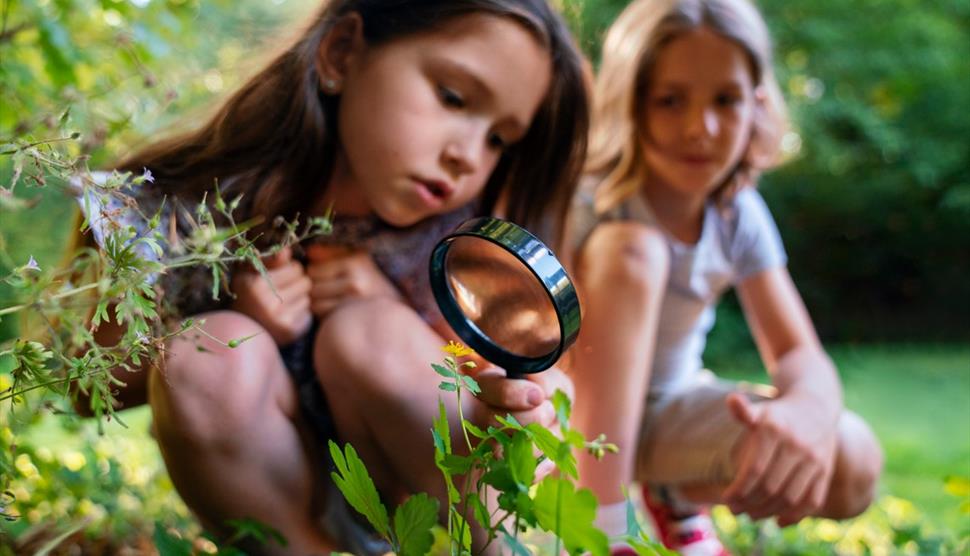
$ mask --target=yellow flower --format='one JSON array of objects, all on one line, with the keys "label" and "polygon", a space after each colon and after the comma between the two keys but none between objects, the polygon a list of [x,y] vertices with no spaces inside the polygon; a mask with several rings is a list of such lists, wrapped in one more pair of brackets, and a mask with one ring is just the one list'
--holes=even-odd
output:
[{"label": "yellow flower", "polygon": [[455,357],[461,357],[469,355],[474,354],[474,350],[464,346],[460,343],[450,340],[448,344],[442,347],[442,350],[450,354]]}]

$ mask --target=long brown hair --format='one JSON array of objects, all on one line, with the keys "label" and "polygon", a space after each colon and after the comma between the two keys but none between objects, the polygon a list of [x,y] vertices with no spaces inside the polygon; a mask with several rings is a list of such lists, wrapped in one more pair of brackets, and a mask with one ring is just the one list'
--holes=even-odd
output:
[{"label": "long brown hair", "polygon": [[604,42],[601,67],[595,84],[593,118],[587,171],[600,181],[596,193],[596,211],[605,212],[638,191],[646,179],[647,170],[641,149],[648,79],[660,50],[675,37],[693,29],[706,27],[739,45],[748,56],[754,84],[765,92],[764,106],[755,118],[753,133],[747,150],[739,164],[714,194],[720,197],[729,196],[740,187],[753,184],[761,172],[778,164],[782,137],[788,126],[787,110],[773,71],[771,42],[766,24],[750,0],[636,0],[625,9],[611,27]]},{"label": "long brown hair", "polygon": [[338,18],[354,11],[362,18],[364,39],[372,46],[411,34],[432,30],[453,18],[472,13],[485,13],[513,19],[538,38],[549,51],[552,61],[552,84],[524,139],[509,149],[498,163],[481,196],[480,213],[490,213],[500,199],[507,217],[529,228],[557,246],[561,240],[563,223],[585,152],[588,127],[587,93],[583,77],[582,59],[562,19],[542,0],[336,0],[326,3],[300,38],[231,96],[201,128],[155,143],[122,161],[116,168],[138,173],[147,167],[155,177],[154,187],[168,195],[197,200],[218,181],[228,197],[244,194],[241,217],[264,217],[263,231],[278,215],[290,221],[322,194],[331,173],[339,144],[335,124],[339,99],[322,94],[315,61],[320,43]]}]

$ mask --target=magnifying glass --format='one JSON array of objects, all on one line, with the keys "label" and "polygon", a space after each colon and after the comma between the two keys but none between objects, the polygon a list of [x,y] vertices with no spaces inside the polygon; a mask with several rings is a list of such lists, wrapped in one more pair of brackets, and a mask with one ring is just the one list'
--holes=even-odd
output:
[{"label": "magnifying glass", "polygon": [[447,321],[465,344],[487,360],[505,369],[511,376],[539,372],[552,366],[575,340],[580,327],[581,313],[575,289],[565,270],[549,248],[528,231],[511,222],[490,217],[467,220],[435,246],[430,259],[430,282],[437,303]]}]

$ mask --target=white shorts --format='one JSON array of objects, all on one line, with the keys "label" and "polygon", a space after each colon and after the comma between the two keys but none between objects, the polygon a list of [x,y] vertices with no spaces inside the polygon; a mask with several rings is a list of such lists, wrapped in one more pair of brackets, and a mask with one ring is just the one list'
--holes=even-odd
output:
[{"label": "white shorts", "polygon": [[777,394],[775,388],[767,385],[727,381],[719,379],[710,371],[704,370],[698,374],[695,380],[673,392],[649,396],[642,427],[637,457],[637,481],[656,484],[727,484],[733,479],[735,470],[732,459],[732,450],[745,429],[732,415],[724,401],[731,392],[742,392],[755,402],[769,400]]}]

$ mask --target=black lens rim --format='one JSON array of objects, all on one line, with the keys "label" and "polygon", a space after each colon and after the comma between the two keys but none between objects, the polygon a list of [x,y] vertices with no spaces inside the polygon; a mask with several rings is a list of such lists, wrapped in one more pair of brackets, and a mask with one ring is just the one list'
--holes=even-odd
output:
[{"label": "black lens rim", "polygon": [[[565,269],[552,252],[542,241],[525,229],[511,222],[493,217],[479,217],[465,221],[435,246],[429,262],[430,283],[436,301],[445,318],[463,342],[487,360],[503,368],[510,374],[530,374],[540,372],[552,366],[575,340],[578,335],[581,319],[581,309],[575,288]],[[528,357],[512,353],[502,348],[465,316],[458,306],[445,272],[445,263],[448,251],[455,239],[464,236],[478,237],[499,246],[514,256],[540,280],[556,312],[560,330],[560,341],[557,347],[549,353],[538,357]]]}]

